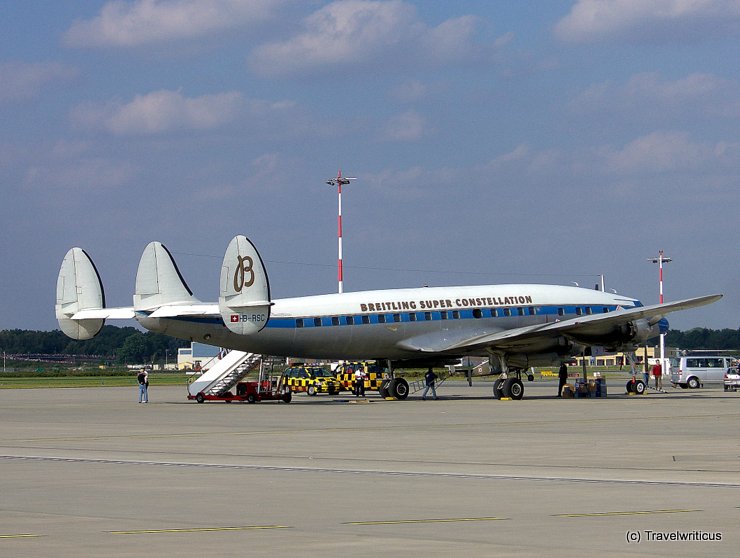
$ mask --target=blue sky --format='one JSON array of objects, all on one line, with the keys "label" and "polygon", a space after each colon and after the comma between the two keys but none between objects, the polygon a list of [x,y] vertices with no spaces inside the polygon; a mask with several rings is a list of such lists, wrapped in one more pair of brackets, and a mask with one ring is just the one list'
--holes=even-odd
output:
[{"label": "blue sky", "polygon": [[740,264],[737,226],[740,209],[740,0],[421,1],[175,0],[90,1],[4,3],[0,29],[0,217],[2,273],[0,328],[53,329],[56,276],[66,249],[78,245],[90,253],[104,281],[108,305],[130,305],[139,257],[147,242],[158,239],[171,250],[196,296],[215,302],[222,255],[232,236],[245,233],[262,252],[275,298],[336,291],[336,191],[323,183],[339,170],[359,178],[343,191],[345,290],[439,285],[525,282],[594,285],[604,273],[607,288],[653,303],[658,297],[657,266],[646,261],[661,249],[674,260],[664,270],[666,301],[719,292],[726,297],[715,305],[670,315],[672,328],[740,328]]}]

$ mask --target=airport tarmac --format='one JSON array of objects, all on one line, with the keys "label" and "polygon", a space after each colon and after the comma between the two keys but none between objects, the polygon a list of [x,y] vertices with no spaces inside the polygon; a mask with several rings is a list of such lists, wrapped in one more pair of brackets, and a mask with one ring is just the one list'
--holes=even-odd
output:
[{"label": "airport tarmac", "polygon": [[374,393],[358,403],[350,396],[295,396],[292,403],[197,403],[186,400],[185,388],[150,386],[150,404],[137,404],[137,388],[0,390],[0,556],[319,556],[323,557],[404,556],[737,556],[740,543],[740,393],[724,393],[721,387],[638,396],[623,396],[623,384],[611,382],[608,399],[555,399],[556,382],[529,384],[523,401],[494,401],[489,383],[444,383],[438,401],[422,401],[417,394],[402,402],[381,400]]}]

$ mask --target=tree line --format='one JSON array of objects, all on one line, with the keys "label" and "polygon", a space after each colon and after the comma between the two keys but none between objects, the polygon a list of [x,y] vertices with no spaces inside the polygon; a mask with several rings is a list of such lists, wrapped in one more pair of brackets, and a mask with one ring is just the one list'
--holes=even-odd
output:
[{"label": "tree line", "polygon": [[152,332],[143,332],[133,327],[121,327],[105,325],[97,336],[89,340],[79,341],[70,339],[59,330],[48,331],[10,330],[0,330],[0,350],[7,355],[69,355],[89,357],[87,360],[113,361],[121,363],[163,362],[168,356],[171,362],[176,360],[178,348],[190,346],[190,342]]},{"label": "tree line", "polygon": [[[165,360],[166,355],[175,360],[178,348],[189,346],[190,342],[151,332],[143,332],[133,327],[121,327],[106,325],[95,338],[84,341],[78,341],[68,338],[59,330],[48,331],[8,330],[0,330],[0,350],[8,355],[41,354],[80,355],[123,363],[157,362]],[[736,330],[730,329],[713,330],[704,328],[695,328],[684,332],[677,330],[669,330],[666,337],[666,345],[686,350],[699,349],[732,350],[740,351],[740,328]],[[657,338],[650,343],[657,343]]]},{"label": "tree line", "polygon": [[665,342],[667,346],[678,348],[684,350],[705,349],[716,350],[733,350],[740,351],[740,328],[736,330],[730,329],[713,330],[704,328],[695,328],[684,332],[677,330],[669,330],[666,336]]}]

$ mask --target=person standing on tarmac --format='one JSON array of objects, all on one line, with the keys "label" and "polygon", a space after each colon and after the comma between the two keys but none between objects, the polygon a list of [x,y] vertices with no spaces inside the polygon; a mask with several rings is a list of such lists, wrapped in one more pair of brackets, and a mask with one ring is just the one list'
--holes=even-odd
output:
[{"label": "person standing on tarmac", "polygon": [[557,397],[562,397],[563,389],[567,382],[568,376],[568,371],[567,366],[565,362],[562,362],[558,372],[559,382]]},{"label": "person standing on tarmac", "polygon": [[362,366],[358,366],[355,370],[354,375],[354,385],[355,397],[365,396],[365,390],[364,383],[365,375]]},{"label": "person standing on tarmac", "polygon": [[662,389],[662,368],[661,364],[658,359],[652,368],[652,374],[654,378],[655,384],[655,389]]},{"label": "person standing on tarmac", "polygon": [[433,371],[431,367],[429,367],[425,375],[425,387],[422,395],[422,399],[425,400],[428,392],[431,389],[433,395],[433,399],[436,400],[438,399],[435,386],[435,380],[437,379],[437,375]]},{"label": "person standing on tarmac", "polygon": [[138,374],[137,379],[139,386],[139,403],[148,403],[148,387],[149,383],[148,378],[148,373],[146,369],[142,368]]}]

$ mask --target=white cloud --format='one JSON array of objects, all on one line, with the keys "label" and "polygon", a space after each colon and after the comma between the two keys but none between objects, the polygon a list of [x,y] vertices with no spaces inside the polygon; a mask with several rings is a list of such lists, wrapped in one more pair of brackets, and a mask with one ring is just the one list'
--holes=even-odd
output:
[{"label": "white cloud", "polygon": [[304,31],[291,39],[267,44],[255,50],[249,58],[250,66],[267,75],[280,75],[304,72],[316,69],[341,66],[354,67],[386,61],[384,68],[395,67],[401,61],[412,61],[417,64],[437,64],[468,59],[485,51],[485,47],[477,47],[473,42],[478,18],[466,16],[448,20],[436,27],[430,28],[418,20],[415,7],[400,0],[338,0],[313,13],[303,23]]},{"label": "white cloud", "polygon": [[525,144],[520,144],[510,152],[497,156],[486,165],[487,169],[490,170],[498,169],[511,164],[517,164],[526,159],[530,156],[531,150],[529,146]]},{"label": "white cloud", "polygon": [[740,117],[740,83],[725,79],[712,74],[696,73],[674,80],[667,79],[655,72],[636,74],[623,84],[604,82],[591,86],[573,100],[570,105],[572,110],[579,112],[586,112],[611,110],[636,111],[648,111],[652,114],[681,110],[687,110],[689,114],[718,115],[725,117]]},{"label": "white cloud", "polygon": [[402,83],[396,87],[391,91],[391,95],[396,99],[403,102],[410,102],[417,101],[423,98],[427,95],[429,88],[427,85],[417,80],[410,80]]},{"label": "white cloud", "polygon": [[282,4],[284,0],[139,0],[132,2],[119,1],[110,1],[103,6],[99,15],[93,19],[75,22],[64,36],[65,45],[81,47],[102,46],[116,46],[129,47],[158,42],[197,37],[240,26],[262,22],[270,18],[276,6]]},{"label": "white cloud", "polygon": [[692,142],[688,133],[673,131],[657,131],[638,138],[617,151],[612,148],[604,148],[601,152],[607,164],[607,168],[620,174],[662,172],[667,172],[696,169],[710,163],[715,164],[721,161],[728,152],[728,144],[720,143],[714,145]]},{"label": "white cloud", "polygon": [[84,127],[105,129],[116,135],[158,134],[173,130],[188,129],[202,130],[215,128],[225,124],[240,116],[244,109],[246,103],[239,92],[231,92],[188,98],[175,91],[161,90],[138,96],[128,103],[113,102],[102,105],[96,104],[87,104],[79,106],[73,113],[73,120]]},{"label": "white cloud", "polygon": [[701,39],[707,37],[736,34],[740,28],[740,1],[732,0],[578,0],[568,15],[559,21],[555,27],[555,34],[563,40],[579,42],[594,42],[619,38],[639,40],[674,39]]},{"label": "white cloud", "polygon": [[420,139],[426,132],[427,125],[425,118],[415,111],[409,110],[390,119],[385,126],[383,135],[385,139],[393,141],[414,141]]},{"label": "white cloud", "polygon": [[106,189],[113,189],[127,183],[137,174],[129,163],[112,161],[102,157],[90,157],[70,160],[42,163],[31,166],[27,169],[24,180],[24,184],[27,188],[48,190],[49,188],[68,191],[78,191],[83,192]]},{"label": "white cloud", "polygon": [[59,81],[69,80],[75,77],[78,73],[76,69],[64,64],[48,62],[30,63],[9,62],[0,64],[0,102],[9,101],[15,101],[37,96],[43,87]]}]

